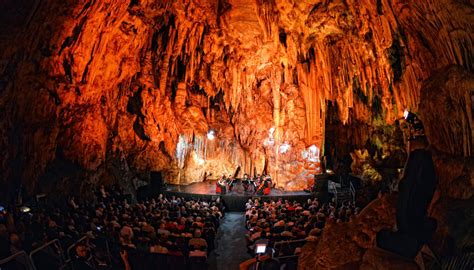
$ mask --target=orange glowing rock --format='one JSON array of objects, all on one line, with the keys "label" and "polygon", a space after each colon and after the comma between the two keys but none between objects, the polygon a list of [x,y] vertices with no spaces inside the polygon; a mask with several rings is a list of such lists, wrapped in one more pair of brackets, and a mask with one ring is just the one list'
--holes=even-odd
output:
[{"label": "orange glowing rock", "polygon": [[[337,103],[337,117],[343,124],[365,123],[370,126],[376,120],[388,125],[401,116],[404,108],[418,109],[421,83],[437,69],[454,63],[472,72],[472,18],[469,5],[450,0],[422,2],[410,1],[264,1],[242,0],[216,1],[196,0],[160,1],[151,0],[126,2],[119,1],[69,2],[46,0],[37,6],[9,1],[2,8],[0,55],[0,106],[3,116],[0,122],[0,145],[4,152],[0,159],[0,179],[29,181],[33,191],[41,179],[53,177],[65,183],[71,179],[99,181],[102,175],[130,178],[135,174],[153,170],[163,170],[168,181],[179,183],[198,182],[204,172],[234,172],[239,165],[242,172],[261,173],[265,170],[276,178],[279,185],[288,189],[300,189],[309,183],[305,172],[317,173],[318,164],[306,164],[300,153],[314,144],[324,153],[328,102]],[[176,153],[180,135],[186,136],[193,147],[201,142],[194,139],[205,135],[209,128],[216,129],[216,144],[205,144],[206,156],[195,163],[192,147],[185,152],[185,167],[179,168]],[[71,162],[80,167],[78,171],[55,174],[58,165]],[[272,126],[275,130],[274,146],[269,148],[264,143]],[[278,146],[286,142],[292,147],[280,154]],[[354,134],[348,141],[365,137]],[[114,165],[118,159],[127,166]]]}]

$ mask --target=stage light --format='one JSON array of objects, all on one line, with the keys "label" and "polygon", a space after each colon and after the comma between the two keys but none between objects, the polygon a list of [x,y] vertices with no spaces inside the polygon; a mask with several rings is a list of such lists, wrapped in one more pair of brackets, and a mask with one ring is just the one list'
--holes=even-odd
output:
[{"label": "stage light", "polygon": [[405,109],[403,114],[405,119],[408,123],[414,123],[414,122],[417,117],[414,113],[411,112],[406,109]]},{"label": "stage light", "polygon": [[188,145],[187,142],[185,135],[179,135],[179,140],[176,146],[176,157],[180,168],[183,168],[184,164],[188,149]]},{"label": "stage light", "polygon": [[199,158],[197,160],[198,165],[204,165],[205,163],[205,161],[203,159]]},{"label": "stage light", "polygon": [[274,141],[273,138],[269,138],[265,139],[263,143],[265,147],[266,146],[267,147],[272,146],[274,145]]},{"label": "stage light", "polygon": [[213,130],[209,130],[209,132],[207,134],[207,138],[210,140],[214,140],[215,138],[215,131]]},{"label": "stage light", "polygon": [[197,164],[201,166],[205,164],[205,160],[203,158],[199,157],[197,153],[193,153],[195,154],[193,156]]},{"label": "stage light", "polygon": [[285,153],[289,150],[291,146],[286,142],[284,142],[284,143],[280,145],[280,149],[279,149],[281,154]]},{"label": "stage light", "polygon": [[21,212],[23,213],[27,213],[31,211],[31,209],[30,208],[26,206],[22,206],[20,209]]},{"label": "stage light", "polygon": [[320,152],[320,149],[315,145],[311,145],[308,149],[303,151],[302,153],[302,157],[307,160],[311,162],[320,162],[319,156]]},{"label": "stage light", "polygon": [[274,139],[273,134],[275,130],[275,128],[273,127],[269,129],[268,138],[265,139],[263,143],[265,147],[273,146],[274,144]]},{"label": "stage light", "polygon": [[417,115],[405,109],[404,113],[404,117],[406,121],[410,126],[410,134],[408,140],[413,140],[419,137],[425,136],[424,135],[424,127],[422,122],[418,117]]}]

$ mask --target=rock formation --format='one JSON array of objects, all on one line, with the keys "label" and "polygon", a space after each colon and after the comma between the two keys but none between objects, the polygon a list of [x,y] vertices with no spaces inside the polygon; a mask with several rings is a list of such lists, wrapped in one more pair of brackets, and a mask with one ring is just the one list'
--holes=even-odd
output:
[{"label": "rock formation", "polygon": [[[474,92],[474,75],[456,66],[449,66],[434,73],[430,79],[423,83],[419,108],[420,117],[423,121],[435,164],[438,181],[437,191],[431,203],[429,215],[436,219],[438,226],[433,240],[429,246],[443,263],[451,256],[466,253],[472,257],[472,244],[474,240],[473,230],[474,226],[473,212],[474,206],[474,159],[471,151],[474,135],[472,113],[472,108]],[[309,243],[303,249],[300,265],[301,269],[312,269],[315,264],[317,269],[419,269],[414,262],[375,248],[375,235],[382,228],[393,228],[395,224],[395,201],[393,195],[380,198],[371,203],[353,220],[344,224],[331,224],[325,228],[321,238],[317,244]]]},{"label": "rock formation", "polygon": [[[320,156],[324,155],[325,134],[328,104],[337,108],[334,115],[343,126],[365,126],[358,136],[346,140],[362,140],[353,144],[362,146],[378,126],[391,126],[406,107],[417,112],[421,94],[421,83],[439,69],[454,64],[463,72],[472,72],[473,66],[473,26],[472,5],[465,1],[408,1],[236,0],[199,0],[63,1],[41,0],[23,2],[8,0],[1,3],[0,80],[0,145],[3,152],[0,158],[0,176],[7,191],[23,187],[29,192],[49,191],[66,186],[88,190],[90,184],[115,181],[126,176],[131,179],[141,172],[163,170],[169,183],[187,183],[201,180],[204,174],[215,177],[224,172],[232,175],[238,167],[247,172],[268,172],[275,178],[277,185],[291,190],[304,188],[320,168]],[[212,142],[205,137],[212,128],[218,137]],[[472,141],[462,146],[465,153],[472,153]],[[463,138],[469,135],[466,129],[472,127],[464,123]],[[472,102],[472,97],[465,97],[465,102]]]},{"label": "rock formation", "polygon": [[301,270],[310,269],[357,269],[360,265],[366,250],[372,247],[375,240],[375,235],[380,229],[388,227],[393,227],[395,223],[395,218],[394,197],[387,196],[374,201],[365,208],[355,219],[350,222],[344,223],[330,223],[325,226],[324,231],[317,245],[310,243],[304,246],[299,265]]}]

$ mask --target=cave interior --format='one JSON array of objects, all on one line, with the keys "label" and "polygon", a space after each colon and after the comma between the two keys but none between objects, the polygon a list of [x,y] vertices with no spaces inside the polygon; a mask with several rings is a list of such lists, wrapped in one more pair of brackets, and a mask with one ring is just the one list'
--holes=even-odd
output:
[{"label": "cave interior", "polygon": [[[119,184],[131,192],[150,181],[150,172],[161,171],[166,183],[184,185],[234,173],[270,174],[278,188],[290,191],[301,190],[313,184],[314,176],[330,169],[339,175],[353,174],[378,187],[397,180],[407,157],[408,128],[402,117],[405,110],[416,113],[423,122],[439,181],[429,213],[439,220],[435,250],[446,257],[473,245],[474,145],[474,10],[472,1],[446,0],[200,0],[63,1],[45,0],[18,1],[7,0],[0,3],[0,156],[1,201],[11,200],[20,191],[28,195],[44,193],[59,196],[75,193],[86,198],[93,186]],[[311,252],[321,254],[322,258],[305,258],[306,265],[330,263],[341,266],[360,261],[374,234],[367,233],[369,240],[354,236],[348,245],[356,245],[358,252],[334,263],[337,253],[332,255],[315,246]],[[391,218],[386,217],[340,226],[339,230],[350,230],[342,226],[361,226],[373,232]],[[389,201],[375,205],[374,215],[384,216],[383,209]]]}]

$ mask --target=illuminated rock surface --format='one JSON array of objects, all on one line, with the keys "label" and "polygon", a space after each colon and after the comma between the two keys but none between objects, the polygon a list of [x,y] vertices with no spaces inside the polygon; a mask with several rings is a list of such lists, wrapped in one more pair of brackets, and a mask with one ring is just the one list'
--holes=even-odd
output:
[{"label": "illuminated rock surface", "polygon": [[[233,174],[240,165],[241,171],[261,173],[265,170],[275,178],[277,185],[290,190],[302,189],[308,185],[320,168],[319,156],[331,154],[342,159],[354,150],[375,146],[384,153],[383,162],[393,167],[402,164],[404,157],[402,137],[396,123],[406,108],[420,114],[431,142],[440,183],[432,214],[441,220],[437,235],[438,251],[445,252],[463,244],[452,240],[452,233],[465,232],[469,226],[452,218],[453,209],[472,209],[473,185],[473,50],[474,21],[472,3],[452,0],[403,1],[373,0],[326,1],[316,0],[188,0],[166,1],[141,0],[123,1],[8,1],[0,3],[0,149],[0,179],[4,193],[22,187],[31,193],[61,190],[61,194],[90,191],[91,184],[121,180],[126,184],[150,171],[164,171],[168,183],[188,183],[202,180],[205,174],[214,179],[221,174]],[[364,214],[352,223],[328,227],[315,251],[321,257],[309,256],[304,265],[351,267],[361,265],[364,253],[372,248],[375,231],[381,226],[393,223],[393,211],[385,212],[386,203],[374,202],[375,220],[364,220]],[[326,250],[333,238],[341,239],[341,231],[352,231],[341,240],[339,251],[332,253]],[[210,141],[205,134],[212,129],[217,137]]]},{"label": "illuminated rock surface", "polygon": [[357,269],[360,265],[365,252],[372,247],[375,240],[376,233],[383,228],[392,228],[395,224],[395,218],[394,197],[384,197],[374,201],[370,204],[352,221],[344,223],[331,223],[326,225],[320,240],[316,247],[313,243],[308,244],[303,248],[301,258],[299,265],[301,269],[326,269],[330,268],[339,269]]},{"label": "illuminated rock surface", "polygon": [[[471,151],[473,134],[472,124],[472,101],[468,100],[474,96],[474,76],[458,67],[450,66],[437,72],[423,84],[420,103],[420,116],[423,120],[427,136],[430,141],[438,180],[438,187],[429,210],[429,215],[436,219],[438,226],[433,240],[429,247],[441,258],[468,252],[474,240],[473,226],[474,202],[474,161]],[[321,239],[316,245],[310,243],[304,247],[300,263],[301,269],[313,269],[313,265],[317,265],[316,269],[353,269],[357,268],[366,269],[418,269],[414,262],[405,260],[392,254],[383,252],[375,248],[375,235],[382,228],[393,228],[395,224],[395,201],[393,197],[384,197],[374,201],[367,206],[356,219],[347,223],[337,224],[331,224],[325,228]],[[365,156],[357,152],[356,161]]]},{"label": "illuminated rock surface", "polygon": [[[303,189],[320,168],[318,158],[308,158],[308,149],[314,144],[323,155],[328,104],[337,104],[335,116],[342,125],[356,127],[361,123],[365,125],[360,137],[344,138],[347,142],[370,137],[374,126],[388,126],[401,117],[404,107],[418,112],[422,82],[434,74],[435,70],[454,64],[459,66],[454,74],[472,73],[472,56],[473,19],[472,6],[462,1],[294,1],[286,0],[264,1],[243,0],[115,1],[88,1],[70,2],[45,0],[32,3],[2,2],[0,57],[0,105],[2,116],[0,123],[0,141],[3,152],[0,158],[1,176],[12,190],[21,183],[31,191],[48,190],[45,187],[82,185],[82,190],[101,179],[132,178],[143,171],[164,170],[168,182],[187,183],[201,180],[206,172],[214,178],[224,172],[232,175],[240,165],[242,171],[266,171],[273,175],[278,185],[287,189]],[[216,130],[217,138],[211,142],[205,139],[209,129]],[[472,132],[470,141],[463,146],[463,153],[472,154]],[[467,140],[469,123],[458,131]],[[464,97],[466,104],[472,102],[472,95]],[[182,150],[177,149],[181,136],[183,140]],[[269,143],[270,128],[275,128]]]}]

